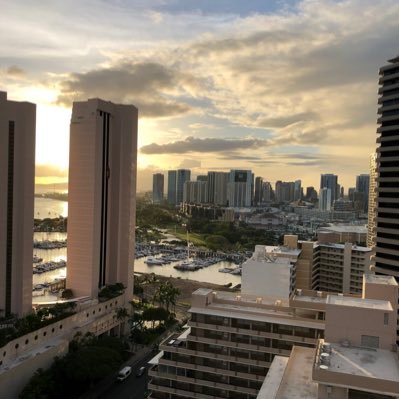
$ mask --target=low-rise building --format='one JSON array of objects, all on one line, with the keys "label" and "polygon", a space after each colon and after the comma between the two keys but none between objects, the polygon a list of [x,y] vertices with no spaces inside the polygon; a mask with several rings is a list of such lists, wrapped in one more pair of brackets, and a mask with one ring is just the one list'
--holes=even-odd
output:
[{"label": "low-rise building", "polygon": [[369,275],[364,277],[362,297],[354,298],[336,295],[329,295],[326,300],[325,338],[319,340],[315,349],[294,347],[289,358],[279,356],[275,357],[257,399],[293,399],[297,398],[318,399],[382,399],[397,398],[399,394],[399,365],[396,342],[396,332],[398,289],[395,279],[391,277]]}]

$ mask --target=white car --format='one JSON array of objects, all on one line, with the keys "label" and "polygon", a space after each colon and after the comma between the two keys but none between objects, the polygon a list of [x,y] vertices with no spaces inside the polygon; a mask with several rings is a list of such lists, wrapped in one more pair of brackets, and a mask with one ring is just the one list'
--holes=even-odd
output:
[{"label": "white car", "polygon": [[125,367],[119,371],[117,378],[117,380],[121,382],[125,380],[131,374],[132,370],[133,369],[129,366],[127,366]]}]

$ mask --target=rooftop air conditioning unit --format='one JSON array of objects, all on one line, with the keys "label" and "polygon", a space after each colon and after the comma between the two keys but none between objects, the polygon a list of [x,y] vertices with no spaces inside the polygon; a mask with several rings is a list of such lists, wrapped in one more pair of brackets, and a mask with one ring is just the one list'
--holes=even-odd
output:
[{"label": "rooftop air conditioning unit", "polygon": [[276,300],[275,302],[275,306],[281,306],[282,305],[282,301],[280,300]]},{"label": "rooftop air conditioning unit", "polygon": [[302,289],[297,289],[296,291],[298,296],[301,296],[302,294]]},{"label": "rooftop air conditioning unit", "polygon": [[317,291],[317,297],[322,297],[323,296],[323,292],[321,291]]},{"label": "rooftop air conditioning unit", "polygon": [[241,301],[241,296],[239,295],[237,295],[236,298],[237,301]]},{"label": "rooftop air conditioning unit", "polygon": [[256,303],[257,303],[261,304],[262,302],[262,297],[257,297],[256,299]]}]

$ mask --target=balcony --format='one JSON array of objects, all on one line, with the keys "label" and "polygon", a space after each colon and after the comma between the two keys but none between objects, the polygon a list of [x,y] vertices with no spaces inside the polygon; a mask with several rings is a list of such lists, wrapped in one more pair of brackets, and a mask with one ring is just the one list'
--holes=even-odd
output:
[{"label": "balcony", "polygon": [[[171,380],[173,386],[173,383],[185,383],[192,384],[196,386],[208,387],[226,391],[238,392],[255,395],[258,393],[258,390],[251,388],[243,387],[235,385],[227,384],[219,382],[201,379],[182,376],[171,375],[166,373],[161,373],[158,371],[150,371],[149,375],[158,379],[165,380]],[[168,388],[175,389],[177,388],[169,387]],[[150,383],[149,388],[150,389]]]},{"label": "balcony", "polygon": [[[262,326],[260,325],[256,325],[256,329],[242,329],[231,327],[224,326],[216,328],[219,331],[225,332],[236,333],[246,335],[253,337],[259,337],[275,339],[280,338],[280,339],[289,340],[297,342],[304,342],[308,343],[315,344],[315,339],[308,337],[305,339],[301,339],[304,338],[295,335],[289,334],[273,333],[269,331],[273,328],[271,324],[267,325],[269,326],[264,326],[264,331],[261,330]],[[207,324],[189,321],[189,325],[193,327],[200,328],[207,330],[216,330],[214,325]],[[320,329],[324,328],[324,323],[320,322]],[[296,299],[300,300],[301,297],[295,296]],[[313,319],[313,320],[305,319],[314,322],[318,321]],[[314,329],[309,327],[309,329],[314,331]],[[299,320],[303,320],[303,318],[298,318]],[[191,335],[189,338],[191,339]]]}]

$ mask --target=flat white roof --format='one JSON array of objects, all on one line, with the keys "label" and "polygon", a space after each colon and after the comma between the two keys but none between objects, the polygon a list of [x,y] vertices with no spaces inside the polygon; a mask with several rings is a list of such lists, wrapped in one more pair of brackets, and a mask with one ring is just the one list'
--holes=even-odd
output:
[{"label": "flat white roof", "polygon": [[332,352],[329,357],[330,359],[329,371],[371,378],[375,378],[384,380],[399,381],[399,365],[397,357],[397,353],[386,350],[355,347],[344,347],[338,344],[331,343]]},{"label": "flat white roof", "polygon": [[330,225],[332,226],[322,227],[319,230],[320,232],[325,231],[330,231],[344,233],[355,233],[366,234],[367,232],[367,227],[363,225],[359,226],[360,225]]},{"label": "flat white roof", "polygon": [[211,293],[212,291],[213,293],[213,290],[204,288],[198,288],[197,290],[192,293],[196,295],[201,295],[205,296]]},{"label": "flat white roof", "polygon": [[392,276],[387,276],[368,274],[364,274],[364,279],[365,277],[366,282],[371,283],[379,284],[392,285],[398,285],[394,277]]},{"label": "flat white roof", "polygon": [[351,297],[340,296],[332,295],[328,295],[326,303],[328,304],[344,306],[364,308],[381,310],[388,311],[393,311],[392,304],[388,301],[371,299],[367,299]]},{"label": "flat white roof", "polygon": [[163,357],[164,353],[164,351],[160,351],[155,357],[148,361],[148,364],[154,365],[159,364],[159,360]]},{"label": "flat white roof", "polygon": [[293,256],[299,256],[301,252],[301,249],[292,249],[285,246],[265,246],[265,250],[267,254],[288,255],[292,257]]},{"label": "flat white roof", "polygon": [[275,399],[279,388],[283,378],[284,373],[286,369],[289,359],[289,357],[275,356],[267,374],[260,390],[258,394],[257,399]]},{"label": "flat white roof", "polygon": [[312,303],[326,303],[327,299],[326,296],[321,297],[317,296],[312,296],[300,295],[296,294],[291,298],[294,300],[307,302]]},{"label": "flat white roof", "polygon": [[298,346],[294,346],[292,351],[276,398],[279,399],[318,399],[318,384],[312,380],[312,372],[315,349],[302,347]]}]

